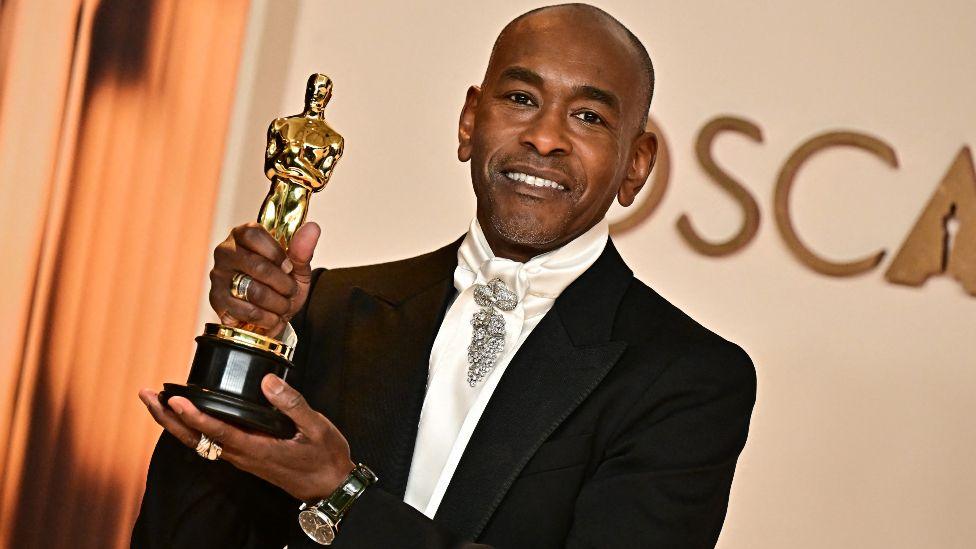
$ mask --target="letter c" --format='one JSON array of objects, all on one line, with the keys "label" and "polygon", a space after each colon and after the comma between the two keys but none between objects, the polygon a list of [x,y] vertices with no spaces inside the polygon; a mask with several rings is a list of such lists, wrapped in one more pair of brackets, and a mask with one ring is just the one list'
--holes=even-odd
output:
[{"label": "letter c", "polygon": [[858,148],[871,153],[893,168],[898,168],[898,160],[893,148],[879,139],[862,133],[840,131],[819,135],[805,142],[793,152],[782,167],[777,180],[774,199],[774,211],[776,223],[780,233],[791,252],[802,262],[817,272],[827,275],[841,277],[851,276],[868,271],[876,267],[885,255],[885,251],[881,250],[869,256],[849,262],[832,262],[816,255],[801,241],[791,220],[789,205],[790,195],[796,175],[803,164],[814,154],[830,147],[845,146]]}]

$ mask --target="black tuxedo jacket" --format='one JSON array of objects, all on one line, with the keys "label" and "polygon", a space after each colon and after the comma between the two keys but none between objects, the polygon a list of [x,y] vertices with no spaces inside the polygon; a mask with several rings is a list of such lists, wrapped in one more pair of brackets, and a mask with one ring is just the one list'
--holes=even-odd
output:
[{"label": "black tuxedo jacket", "polygon": [[[740,348],[705,329],[635,278],[610,242],[597,262],[563,292],[517,353],[495,391],[465,451],[433,521],[402,502],[425,391],[431,346],[452,295],[458,242],[424,256],[376,266],[316,271],[308,306],[292,320],[300,339],[292,382],[314,407],[331,419],[348,438],[354,460],[368,464],[381,479],[356,502],[341,525],[335,547],[404,548],[515,547],[614,547],[713,548],[723,523],[737,458],[745,443],[755,395],[755,373],[750,359]],[[283,491],[224,462],[207,462],[164,432],[150,464],[146,492],[132,538],[134,547],[317,547],[297,526],[298,502]]]}]

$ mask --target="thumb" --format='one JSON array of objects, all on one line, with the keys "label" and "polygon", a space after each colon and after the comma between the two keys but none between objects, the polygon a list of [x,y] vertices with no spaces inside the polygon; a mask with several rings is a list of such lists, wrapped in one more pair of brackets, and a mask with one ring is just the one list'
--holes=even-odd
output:
[{"label": "thumb", "polygon": [[300,282],[307,282],[311,274],[311,269],[310,264],[314,251],[316,245],[321,233],[321,228],[314,222],[307,222],[298,229],[291,240],[287,254],[292,267],[291,272]]},{"label": "thumb", "polygon": [[262,380],[261,384],[264,395],[273,406],[293,420],[300,433],[311,434],[319,428],[323,418],[309,406],[307,402],[301,394],[280,378],[273,374],[267,374]]}]

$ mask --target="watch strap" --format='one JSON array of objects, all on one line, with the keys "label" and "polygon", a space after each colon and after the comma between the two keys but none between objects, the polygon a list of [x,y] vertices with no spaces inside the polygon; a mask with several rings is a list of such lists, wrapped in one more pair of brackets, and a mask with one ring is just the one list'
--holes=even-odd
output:
[{"label": "watch strap", "polygon": [[366,465],[359,463],[350,473],[334,492],[329,496],[318,502],[315,506],[327,515],[337,525],[351,506],[362,494],[367,488],[379,479]]}]

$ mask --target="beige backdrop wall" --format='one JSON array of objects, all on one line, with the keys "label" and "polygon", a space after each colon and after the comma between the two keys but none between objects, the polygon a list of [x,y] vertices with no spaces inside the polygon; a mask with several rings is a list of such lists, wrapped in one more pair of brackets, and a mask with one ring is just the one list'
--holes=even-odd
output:
[{"label": "beige backdrop wall", "polygon": [[[976,300],[945,276],[916,289],[886,283],[882,274],[961,146],[976,144],[976,4],[968,1],[828,1],[654,2],[632,1],[600,2],[645,41],[657,66],[658,86],[652,111],[672,152],[671,183],[660,207],[649,220],[616,241],[639,277],[708,326],[747,348],[758,366],[759,394],[750,440],[740,462],[721,548],[965,548],[976,540],[976,429]],[[347,151],[329,188],[314,198],[310,216],[325,228],[315,263],[338,266],[384,261],[433,249],[463,233],[474,209],[467,166],[455,161],[456,123],[466,86],[479,81],[494,37],[508,19],[539,4],[532,2],[255,2],[253,6],[214,233],[215,243],[231,225],[252,218],[267,187],[261,171],[264,132],[271,117],[299,110],[306,75],[319,70],[333,76],[336,88],[328,120],[346,136]],[[795,224],[812,248],[829,259],[853,259],[883,248],[889,252],[879,268],[854,278],[830,278],[812,272],[793,257],[778,234],[772,216],[773,185],[782,163],[801,142],[821,132],[838,129],[862,131],[884,140],[896,150],[900,166],[893,170],[865,152],[834,148],[815,157],[799,174],[792,201]],[[745,185],[758,200],[762,216],[757,238],[741,252],[719,260],[698,255],[678,235],[674,222],[687,212],[703,237],[719,241],[733,234],[742,220],[737,204],[706,178],[693,155],[694,139],[704,123],[723,113],[748,119],[763,129],[763,144],[728,133],[715,145],[716,160]]]}]

